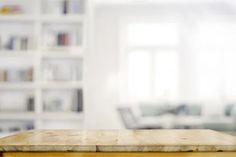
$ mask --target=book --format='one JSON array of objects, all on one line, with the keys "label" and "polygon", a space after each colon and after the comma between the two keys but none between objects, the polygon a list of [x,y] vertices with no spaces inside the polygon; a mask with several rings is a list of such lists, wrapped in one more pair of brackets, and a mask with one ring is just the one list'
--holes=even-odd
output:
[{"label": "book", "polygon": [[69,12],[69,1],[68,0],[64,0],[63,3],[63,14],[68,14]]},{"label": "book", "polygon": [[77,112],[82,112],[83,110],[83,90],[77,90]]},{"label": "book", "polygon": [[29,49],[30,47],[29,41],[30,41],[28,36],[23,36],[13,35],[15,36],[11,36],[7,37],[7,39],[5,43],[1,42],[1,39],[0,42],[0,49],[13,50],[20,50],[24,51]]}]

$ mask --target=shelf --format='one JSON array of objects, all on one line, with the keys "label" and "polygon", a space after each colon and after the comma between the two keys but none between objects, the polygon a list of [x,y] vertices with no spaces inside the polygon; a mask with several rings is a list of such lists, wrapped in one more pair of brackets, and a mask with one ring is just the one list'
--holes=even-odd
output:
[{"label": "shelf", "polygon": [[56,46],[54,47],[49,47],[43,48],[44,52],[53,53],[59,53],[72,52],[76,52],[74,51],[82,53],[84,50],[83,46]]},{"label": "shelf", "polygon": [[7,15],[0,15],[0,21],[4,21],[15,22],[34,22],[35,20],[35,19],[34,15],[30,15],[16,14],[10,15],[11,14]]},{"label": "shelf", "polygon": [[83,114],[80,112],[43,112],[39,114],[38,114],[34,112],[30,112],[24,111],[26,112],[0,112],[0,120],[34,120],[44,119],[44,120],[48,119],[53,120],[59,120],[66,119],[64,120],[73,119],[81,119],[83,118]]},{"label": "shelf", "polygon": [[83,58],[83,51],[82,49],[78,49],[78,54],[76,51],[75,53],[63,51],[45,51],[42,53],[40,53],[36,51],[0,51],[0,57],[33,57],[38,55],[43,57],[44,58]]},{"label": "shelf", "polygon": [[83,15],[50,15],[43,15],[38,17],[40,18],[35,18],[36,15],[30,15],[18,14],[15,14],[11,15],[0,15],[0,21],[20,22],[34,22],[38,20],[40,20],[42,22],[51,23],[51,22],[68,23],[80,23],[84,22],[85,18],[85,16]]},{"label": "shelf", "polygon": [[34,120],[35,118],[35,114],[34,112],[30,112],[24,111],[26,112],[21,111],[23,112],[0,112],[0,120],[17,120],[15,119],[20,120]]},{"label": "shelf", "polygon": [[44,112],[41,114],[41,118],[45,120],[81,120],[83,118],[83,114],[80,112]]},{"label": "shelf", "polygon": [[33,82],[0,82],[0,89],[31,89],[35,88],[35,85],[37,85]]},{"label": "shelf", "polygon": [[4,50],[0,50],[0,56],[3,57],[33,57],[33,56],[38,54],[39,53],[33,50],[25,51],[14,51]]},{"label": "shelf", "polygon": [[38,88],[51,89],[49,88],[56,89],[79,89],[83,88],[83,84],[82,81],[65,81],[55,81],[53,82],[47,82],[37,83],[33,82],[25,83],[20,82],[16,83],[11,82],[1,82],[0,85],[0,89],[29,89]]},{"label": "shelf", "polygon": [[83,54],[81,53],[72,53],[58,52],[51,52],[49,53],[43,53],[42,56],[44,58],[83,58]]},{"label": "shelf", "polygon": [[41,17],[41,21],[43,22],[50,23],[54,22],[58,23],[56,22],[63,23],[83,23],[85,18],[85,16],[83,15],[44,15]]},{"label": "shelf", "polygon": [[12,135],[16,133],[17,132],[0,132],[0,138]]},{"label": "shelf", "polygon": [[49,82],[41,83],[41,87],[45,89],[79,89],[83,88],[83,84],[82,81],[74,81],[76,82],[70,81],[68,82],[64,81],[66,82],[60,81],[56,81],[52,82]]},{"label": "shelf", "polygon": [[45,51],[41,53],[40,53],[36,51],[0,51],[0,57],[29,57],[42,56],[44,58],[83,58],[83,50],[79,49],[77,50],[79,51],[72,53],[74,52],[59,51],[53,50],[55,51]]}]

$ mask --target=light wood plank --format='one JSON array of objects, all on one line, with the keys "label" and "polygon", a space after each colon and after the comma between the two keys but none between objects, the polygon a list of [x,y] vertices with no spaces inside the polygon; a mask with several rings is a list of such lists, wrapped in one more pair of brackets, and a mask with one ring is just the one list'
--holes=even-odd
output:
[{"label": "light wood plank", "polygon": [[236,137],[209,130],[37,130],[35,131],[29,131],[0,139],[0,152],[17,151],[52,152],[63,151],[68,152],[187,152],[191,151],[196,152],[215,152],[219,151],[230,152],[236,152]]},{"label": "light wood plank", "polygon": [[4,153],[4,156],[2,157],[234,157],[236,156],[236,152],[207,152],[203,153],[195,152],[177,153],[134,153],[98,153],[75,153],[71,152],[65,153],[56,152],[34,153],[36,152],[26,153],[17,152],[13,153]]}]

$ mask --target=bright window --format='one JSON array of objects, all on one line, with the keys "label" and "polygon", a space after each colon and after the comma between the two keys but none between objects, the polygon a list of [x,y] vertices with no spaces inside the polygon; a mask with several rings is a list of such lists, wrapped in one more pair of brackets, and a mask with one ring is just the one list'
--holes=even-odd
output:
[{"label": "bright window", "polygon": [[225,21],[217,21],[219,22],[208,21],[204,22],[200,21],[194,21],[194,24],[181,23],[181,29],[179,23],[173,22],[144,22],[134,22],[130,21],[126,23],[125,35],[123,47],[126,58],[126,81],[127,83],[125,87],[127,100],[135,101],[152,100],[193,100],[207,101],[224,100],[236,100],[236,73],[235,69],[236,65],[236,23]]},{"label": "bright window", "polygon": [[128,95],[131,100],[135,100],[139,101],[146,100],[151,100],[159,98],[176,99],[178,91],[178,51],[177,49],[179,41],[179,29],[177,23],[155,23],[130,23],[127,27],[127,40],[125,50],[128,57],[128,76]]},{"label": "bright window", "polygon": [[131,46],[175,46],[178,44],[179,40],[179,29],[177,24],[175,23],[153,23],[149,22],[151,23],[132,23],[128,25],[128,44]]}]

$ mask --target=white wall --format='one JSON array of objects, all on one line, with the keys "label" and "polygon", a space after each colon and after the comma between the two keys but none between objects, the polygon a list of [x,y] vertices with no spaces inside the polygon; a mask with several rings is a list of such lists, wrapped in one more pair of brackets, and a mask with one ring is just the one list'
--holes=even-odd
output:
[{"label": "white wall", "polygon": [[111,14],[105,10],[95,10],[94,25],[94,44],[92,50],[86,58],[87,66],[87,96],[85,102],[86,128],[95,129],[106,129],[121,128],[121,124],[119,122],[119,117],[117,116],[116,107],[115,107],[118,102],[118,91],[116,87],[116,80],[118,69],[118,62],[117,51],[118,47],[117,42],[118,42],[117,31],[117,19]]},{"label": "white wall", "polygon": [[[85,103],[86,128],[95,129],[115,129],[122,128],[123,126],[120,120],[116,109],[119,104],[120,99],[119,90],[119,53],[120,49],[119,40],[119,22],[123,17],[135,15],[136,16],[150,16],[158,18],[176,18],[182,20],[194,18],[210,18],[215,15],[215,10],[211,10],[209,6],[202,7],[196,5],[200,10],[191,13],[191,5],[188,7],[184,6],[178,7],[174,4],[172,5],[154,6],[131,6],[119,5],[97,6],[94,11],[94,20],[93,27],[94,34],[90,40],[95,45],[92,45],[92,50],[88,53],[86,58],[87,72],[86,77],[87,83]],[[193,83],[191,76],[187,77],[181,79],[181,91],[186,97],[191,89],[187,86]],[[223,7],[221,11],[218,7],[217,9],[223,17],[227,14]],[[182,67],[182,73],[189,72],[190,68],[188,67]],[[184,53],[189,51],[188,47],[180,49]],[[183,58],[183,62],[187,62],[187,58]]]}]

